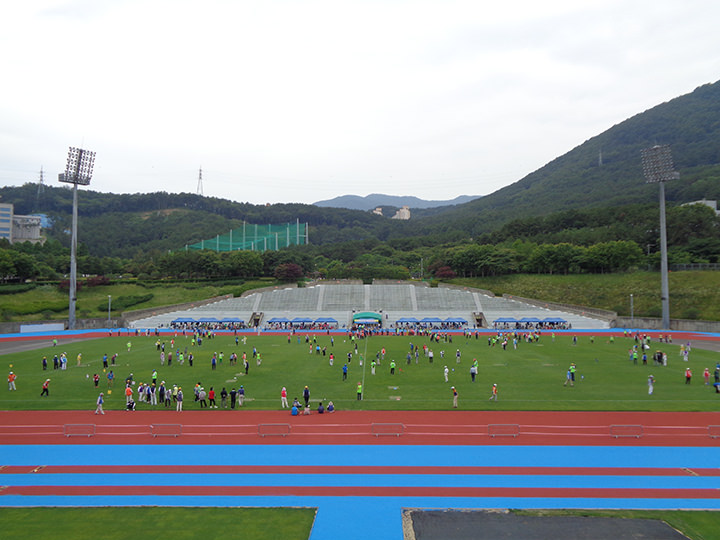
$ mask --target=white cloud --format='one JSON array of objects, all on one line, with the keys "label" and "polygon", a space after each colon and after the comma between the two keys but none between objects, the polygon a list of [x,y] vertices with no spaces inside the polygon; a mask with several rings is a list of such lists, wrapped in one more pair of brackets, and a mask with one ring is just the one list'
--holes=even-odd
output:
[{"label": "white cloud", "polygon": [[637,113],[718,79],[720,38],[713,26],[720,13],[720,5],[704,0],[549,2],[514,1],[499,4],[467,1],[168,1],[30,1],[0,6],[0,46],[7,52],[0,59],[4,83],[0,88],[0,181],[7,185],[36,180],[41,165],[50,179],[63,170],[67,146],[83,146],[98,152],[92,189],[111,192],[196,191],[199,166],[203,168],[204,194],[251,202],[310,202],[348,193],[363,194],[377,192],[440,199],[465,194],[487,194],[515,181],[596,134]]}]

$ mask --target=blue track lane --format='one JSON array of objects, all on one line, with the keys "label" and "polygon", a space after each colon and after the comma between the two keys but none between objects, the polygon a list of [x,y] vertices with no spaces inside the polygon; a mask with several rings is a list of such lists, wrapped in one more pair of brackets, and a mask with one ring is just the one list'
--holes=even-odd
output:
[{"label": "blue track lane", "polygon": [[0,465],[241,465],[254,466],[259,465],[388,466],[530,466],[539,467],[610,467],[711,468],[720,464],[720,450],[716,447],[622,447],[600,446],[455,446],[433,445],[420,446],[346,445],[327,446],[323,445],[6,445],[0,447]]},{"label": "blue track lane", "polygon": [[[720,449],[709,447],[678,447],[540,446],[408,446],[236,445],[0,445],[0,465],[20,466],[103,465],[151,465],[324,466],[384,466],[591,467],[714,468],[720,463]],[[435,497],[291,496],[287,495],[269,496],[36,496],[0,495],[2,506],[169,506],[316,507],[318,512],[310,540],[364,539],[403,539],[401,513],[403,508],[569,508],[720,509],[720,499],[646,498]],[[93,486],[202,486],[430,487],[591,488],[720,489],[720,476],[691,476],[550,475],[367,474],[261,473],[255,474],[180,473],[156,474],[93,473],[3,474],[0,470],[0,484],[4,486],[55,486],[70,485]]]}]

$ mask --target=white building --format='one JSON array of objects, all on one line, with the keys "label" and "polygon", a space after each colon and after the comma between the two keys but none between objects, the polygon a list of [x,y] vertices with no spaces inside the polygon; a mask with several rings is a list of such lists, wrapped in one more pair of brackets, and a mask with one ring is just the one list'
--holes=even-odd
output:
[{"label": "white building", "polygon": [[41,243],[45,241],[41,236],[41,216],[14,215],[14,204],[0,203],[0,239],[7,239],[10,243],[21,242]]},{"label": "white building", "polygon": [[720,213],[718,210],[717,205],[717,201],[715,200],[711,200],[701,199],[703,200],[694,201],[687,203],[686,203],[682,206],[689,205],[697,204],[700,205],[704,205],[709,207],[717,214],[715,215],[720,215]]},{"label": "white building", "polygon": [[409,220],[411,216],[410,214],[410,210],[409,206],[404,206],[397,210],[396,212],[392,219],[407,220]]},{"label": "white building", "polygon": [[0,239],[5,239],[12,243],[12,225],[13,209],[13,205],[11,204],[0,203]]}]

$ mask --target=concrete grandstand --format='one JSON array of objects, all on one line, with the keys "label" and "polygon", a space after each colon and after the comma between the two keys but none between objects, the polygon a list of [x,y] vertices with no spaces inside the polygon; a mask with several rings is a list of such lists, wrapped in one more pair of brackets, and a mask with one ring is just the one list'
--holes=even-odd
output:
[{"label": "concrete grandstand", "polygon": [[176,319],[239,319],[252,327],[256,320],[262,328],[272,327],[271,320],[316,319],[335,319],[339,328],[351,327],[354,313],[373,312],[381,315],[383,328],[396,328],[403,320],[424,319],[446,320],[452,318],[466,321],[465,328],[493,327],[496,320],[539,321],[554,319],[565,321],[570,327],[580,329],[601,329],[610,327],[610,321],[591,314],[568,310],[553,309],[507,297],[496,297],[478,289],[447,287],[432,288],[423,283],[374,284],[370,285],[327,282],[322,282],[311,286],[300,288],[294,287],[266,289],[259,291],[251,291],[241,297],[231,298],[189,309],[172,311],[133,321],[130,326],[134,328],[168,328]]}]

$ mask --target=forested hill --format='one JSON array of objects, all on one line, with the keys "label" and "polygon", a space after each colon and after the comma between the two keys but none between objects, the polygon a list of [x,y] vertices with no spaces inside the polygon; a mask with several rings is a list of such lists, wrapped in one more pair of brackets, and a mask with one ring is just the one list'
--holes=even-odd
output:
[{"label": "forested hill", "polygon": [[681,175],[680,180],[667,183],[666,196],[669,204],[687,202],[702,199],[720,199],[720,82],[701,86],[691,93],[677,98],[636,115],[592,138],[517,182],[489,195],[435,216],[428,223],[416,224],[419,231],[432,229],[435,221],[442,220],[450,230],[462,225],[475,237],[515,218],[543,215],[563,210],[653,202],[657,197],[657,186],[647,185],[642,174],[641,150],[656,144],[670,144],[676,169]]},{"label": "forested hill", "polygon": [[[79,242],[93,256],[131,257],[139,253],[174,250],[241,226],[243,222],[265,224],[301,221],[310,224],[310,242],[314,244],[353,242],[370,238],[381,241],[395,240],[398,246],[408,239],[407,245],[430,245],[479,238],[521,217],[525,219],[572,209],[591,209],[653,203],[657,200],[657,186],[645,185],[641,165],[641,150],[655,144],[670,144],[680,180],[668,183],[666,190],[669,205],[703,199],[720,199],[720,83],[713,83],[641,113],[596,136],[517,182],[494,193],[468,203],[445,208],[413,209],[413,219],[405,222],[374,215],[370,212],[299,204],[260,206],[189,194],[154,193],[125,195],[105,194],[82,188],[79,200]],[[46,213],[53,219],[55,226],[46,233],[68,246],[73,192],[65,187],[46,186],[39,194],[36,183],[18,187],[1,187],[2,202],[14,203],[17,214]]]},{"label": "forested hill", "polygon": [[[375,237],[385,241],[392,231],[401,231],[408,225],[363,211],[332,208],[322,208],[306,204],[255,205],[190,194],[171,194],[163,192],[144,194],[107,194],[81,188],[78,199],[79,213],[78,239],[91,255],[98,256],[131,257],[140,252],[179,250],[190,244],[225,233],[232,228],[240,228],[243,222],[261,224],[302,222],[310,224],[310,242],[316,244],[343,242]],[[53,227],[44,232],[67,246],[72,212],[72,190],[66,187],[46,186],[39,196],[36,183],[21,186],[0,188],[1,201],[14,203],[16,214],[45,213],[53,220]]]}]

